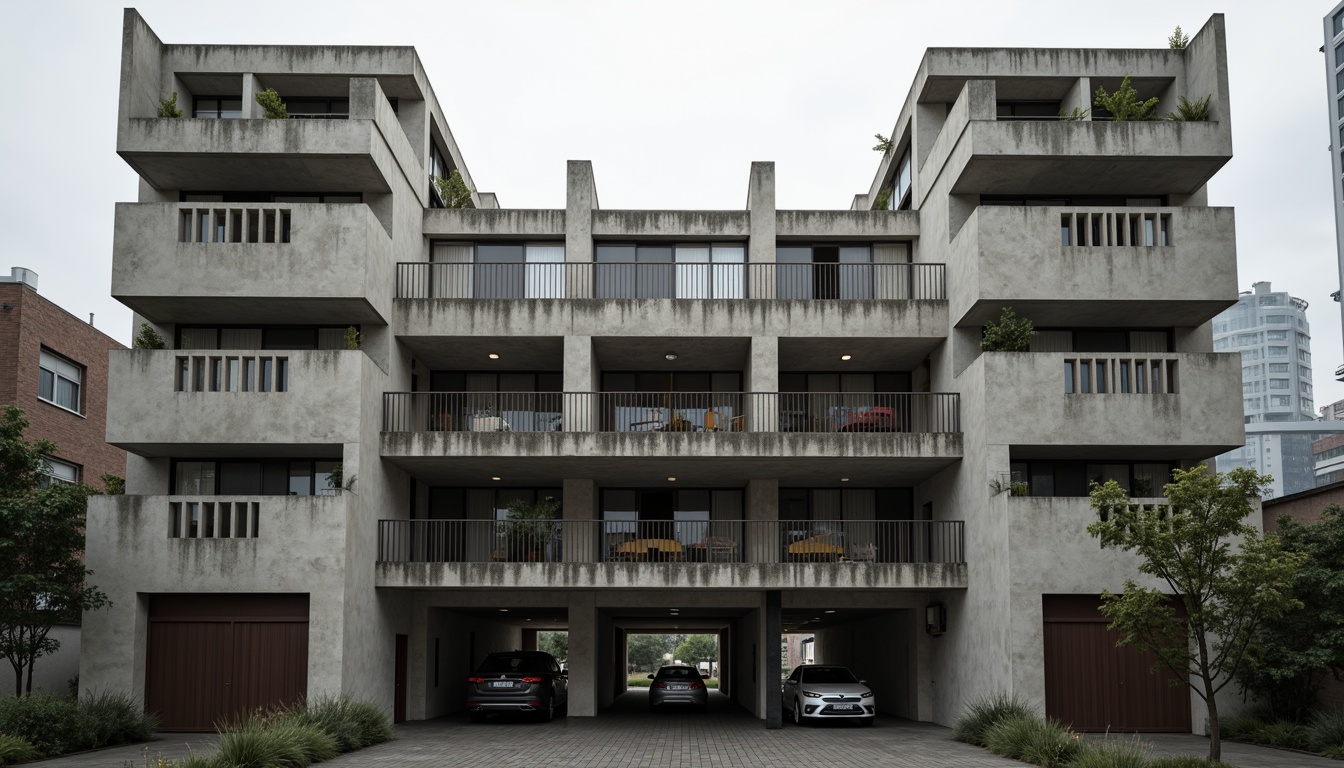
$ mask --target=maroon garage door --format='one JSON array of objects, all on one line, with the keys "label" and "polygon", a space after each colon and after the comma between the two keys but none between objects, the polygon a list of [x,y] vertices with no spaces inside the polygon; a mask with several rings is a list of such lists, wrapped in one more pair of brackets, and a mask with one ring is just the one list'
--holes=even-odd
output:
[{"label": "maroon garage door", "polygon": [[1043,599],[1046,714],[1080,731],[1190,732],[1190,688],[1186,685],[1170,686],[1173,675],[1165,670],[1156,674],[1151,673],[1154,657],[1131,646],[1116,648],[1118,634],[1107,629],[1109,621],[1099,613],[1100,600],[1098,596],[1044,595]]},{"label": "maroon garage door", "polygon": [[149,606],[145,702],[147,711],[158,714],[163,731],[212,731],[216,723],[265,706],[290,703],[306,694],[308,657],[308,595],[242,595],[151,595]]}]

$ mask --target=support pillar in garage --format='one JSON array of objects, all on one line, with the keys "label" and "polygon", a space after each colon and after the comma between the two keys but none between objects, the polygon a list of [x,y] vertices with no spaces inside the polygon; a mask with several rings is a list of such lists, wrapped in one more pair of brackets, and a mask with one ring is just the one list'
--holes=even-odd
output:
[{"label": "support pillar in garage", "polygon": [[568,617],[569,649],[568,670],[569,690],[568,716],[589,717],[596,715],[598,699],[598,621],[595,594],[589,592],[573,594],[569,604]]},{"label": "support pillar in garage", "polygon": [[782,727],[782,704],[778,690],[782,676],[779,650],[782,638],[781,593],[778,589],[765,592],[764,641],[762,645],[764,652],[764,665],[763,684],[765,688],[765,719],[767,729],[777,729]]}]

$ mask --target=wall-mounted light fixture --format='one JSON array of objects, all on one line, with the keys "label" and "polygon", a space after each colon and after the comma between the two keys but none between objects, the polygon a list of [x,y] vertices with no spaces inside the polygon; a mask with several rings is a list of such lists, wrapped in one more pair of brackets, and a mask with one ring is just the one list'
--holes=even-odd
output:
[{"label": "wall-mounted light fixture", "polygon": [[679,357],[677,353],[673,352],[669,352],[665,354],[665,359],[669,361],[675,361]]},{"label": "wall-mounted light fixture", "polygon": [[943,603],[931,603],[926,608],[926,632],[932,636],[941,636],[946,630],[946,612]]}]

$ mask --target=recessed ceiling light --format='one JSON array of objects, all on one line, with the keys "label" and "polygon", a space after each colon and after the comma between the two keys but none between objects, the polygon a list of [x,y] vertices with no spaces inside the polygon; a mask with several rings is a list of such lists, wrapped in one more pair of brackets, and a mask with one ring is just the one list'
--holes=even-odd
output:
[{"label": "recessed ceiling light", "polygon": [[839,358],[843,361],[848,361],[852,359],[852,356],[848,354],[844,354]]},{"label": "recessed ceiling light", "polygon": [[491,479],[493,481],[500,481],[502,478],[499,476],[492,476]]},{"label": "recessed ceiling light", "polygon": [[508,612],[509,609],[505,608],[500,608],[499,611],[502,612]]},{"label": "recessed ceiling light", "polygon": [[669,476],[668,478],[667,476],[667,481],[671,482],[675,482],[677,478],[674,476]]},{"label": "recessed ceiling light", "polygon": [[825,613],[828,614],[833,614],[837,612],[833,609],[829,610],[826,610]]},{"label": "recessed ceiling light", "polygon": [[669,361],[673,361],[679,358],[677,353],[673,352],[669,352],[665,354],[665,359]]},{"label": "recessed ceiling light", "polygon": [[844,478],[840,478],[840,482],[849,482],[849,478],[845,477]]},{"label": "recessed ceiling light", "polygon": [[495,353],[491,353],[487,355],[489,359],[496,360],[500,358],[499,354]]}]

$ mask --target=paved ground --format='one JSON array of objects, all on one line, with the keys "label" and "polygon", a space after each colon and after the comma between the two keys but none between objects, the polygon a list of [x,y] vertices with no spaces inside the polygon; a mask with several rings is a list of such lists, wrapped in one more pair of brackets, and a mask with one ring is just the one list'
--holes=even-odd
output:
[{"label": "paved ground", "polygon": [[[635,689],[619,698],[614,707],[595,718],[560,718],[549,724],[497,717],[484,724],[469,724],[463,716],[399,726],[396,740],[322,763],[333,768],[412,766],[493,766],[624,768],[762,768],[780,766],[888,766],[894,768],[1010,768],[1024,764],[990,755],[987,751],[953,741],[949,729],[882,716],[871,729],[835,722],[802,729],[788,724],[781,730],[766,730],[759,721],[715,693],[709,714],[671,712],[650,714],[646,710],[647,689]],[[186,744],[199,754],[213,753],[214,736],[173,734],[145,747],[122,747],[31,764],[45,768],[125,768],[128,764],[145,768],[145,758],[175,758],[186,754]],[[1240,768],[1338,768],[1339,763],[1321,758],[1254,746],[1224,743],[1224,760]],[[1142,739],[1153,744],[1154,754],[1207,754],[1208,742],[1203,737],[1149,734]]]}]

